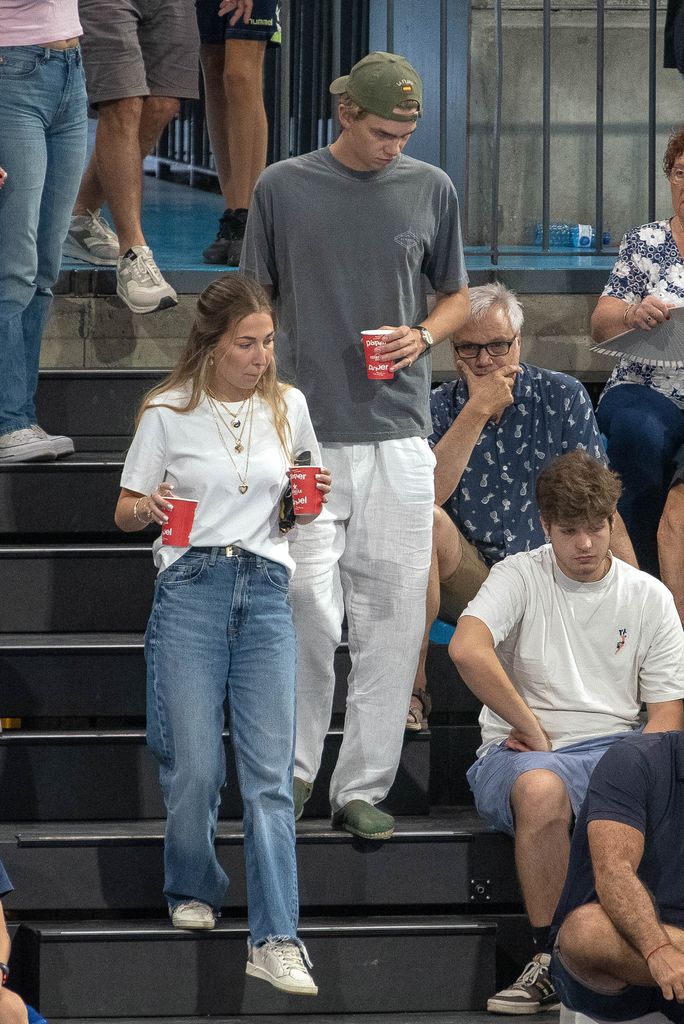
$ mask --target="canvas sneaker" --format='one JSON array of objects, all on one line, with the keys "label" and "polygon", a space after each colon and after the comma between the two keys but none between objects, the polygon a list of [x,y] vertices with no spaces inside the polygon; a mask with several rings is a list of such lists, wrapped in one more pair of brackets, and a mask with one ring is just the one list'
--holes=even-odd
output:
[{"label": "canvas sneaker", "polygon": [[116,234],[98,210],[72,216],[69,230],[63,246],[63,255],[99,266],[116,265],[119,255],[119,242]]},{"label": "canvas sneaker", "polygon": [[501,991],[487,1001],[487,1011],[515,1015],[529,1014],[556,1009],[561,1005],[549,976],[550,953],[537,953],[525,967],[518,979],[508,988]]},{"label": "canvas sneaker", "polygon": [[133,313],[146,314],[170,308],[177,304],[177,296],[175,290],[165,281],[154,260],[151,249],[145,245],[136,245],[131,248],[117,262],[117,293]]},{"label": "canvas sneaker", "polygon": [[190,900],[178,904],[173,908],[169,907],[169,914],[174,927],[182,929],[213,929],[215,925],[215,916],[212,908],[205,903],[198,900]]},{"label": "canvas sneaker", "polygon": [[251,946],[246,968],[246,974],[266,981],[278,989],[291,994],[308,995],[317,995],[318,989],[308,970],[312,966],[305,948],[291,939],[268,941],[259,947]]},{"label": "canvas sneaker", "polygon": [[74,454],[75,448],[74,443],[71,438],[63,435],[50,435],[41,427],[37,424],[33,424],[30,429],[35,436],[49,443],[54,450],[57,458],[69,455]]},{"label": "canvas sneaker", "polygon": [[239,264],[248,211],[244,209],[233,210],[227,209],[219,220],[219,226],[216,238],[203,253],[203,260],[208,263],[237,267]]},{"label": "canvas sneaker", "polygon": [[0,462],[50,461],[54,461],[56,457],[56,452],[50,441],[36,435],[31,428],[23,428],[4,434],[0,435]]}]

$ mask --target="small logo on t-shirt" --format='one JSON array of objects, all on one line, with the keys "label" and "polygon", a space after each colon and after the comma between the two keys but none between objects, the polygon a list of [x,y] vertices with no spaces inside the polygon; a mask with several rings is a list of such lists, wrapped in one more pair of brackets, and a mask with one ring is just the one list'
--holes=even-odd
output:
[{"label": "small logo on t-shirt", "polygon": [[394,241],[405,248],[407,251],[420,245],[420,239],[411,231],[409,230],[394,237]]},{"label": "small logo on t-shirt", "polygon": [[619,653],[625,645],[627,636],[627,628],[619,628],[618,631],[619,637],[617,641],[615,653]]}]

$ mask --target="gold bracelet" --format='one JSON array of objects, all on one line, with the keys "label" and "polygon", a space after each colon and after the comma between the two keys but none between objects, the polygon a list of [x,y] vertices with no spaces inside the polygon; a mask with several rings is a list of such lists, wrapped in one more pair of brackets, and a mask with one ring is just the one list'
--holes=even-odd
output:
[{"label": "gold bracelet", "polygon": [[133,516],[135,520],[143,525],[148,525],[152,518],[152,514],[151,510],[148,505],[147,514],[147,519],[145,520],[141,518],[138,514],[138,506],[140,502],[144,496],[140,496],[134,504],[133,509]]},{"label": "gold bracelet", "polygon": [[629,314],[631,310],[637,310],[639,303],[631,303],[625,308],[623,315],[623,322],[625,326],[630,327],[627,321]]}]

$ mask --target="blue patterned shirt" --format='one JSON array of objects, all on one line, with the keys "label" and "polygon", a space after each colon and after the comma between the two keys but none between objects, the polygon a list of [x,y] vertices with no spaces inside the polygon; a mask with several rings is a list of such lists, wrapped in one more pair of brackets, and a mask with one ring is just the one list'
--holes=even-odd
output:
[{"label": "blue patterned shirt", "polygon": [[[589,397],[581,383],[569,375],[523,364],[514,386],[513,404],[506,409],[498,423],[488,422],[476,443],[459,485],[443,507],[465,537],[475,545],[488,564],[501,560],[507,555],[536,548],[545,543],[535,498],[535,485],[538,474],[555,456],[581,448],[605,463],[605,454]],[[467,385],[462,379],[440,385],[431,395],[433,430],[429,442],[433,448],[458,416],[468,399]]]},{"label": "blue patterned shirt", "polygon": [[[622,240],[617,260],[602,294],[631,303],[639,302],[647,295],[653,295],[671,305],[684,305],[684,264],[673,236],[669,220],[664,220],[647,224],[627,232]],[[684,368],[666,369],[656,367],[625,357],[616,366],[604,389],[603,393],[620,383],[634,383],[651,387],[684,409]]]}]

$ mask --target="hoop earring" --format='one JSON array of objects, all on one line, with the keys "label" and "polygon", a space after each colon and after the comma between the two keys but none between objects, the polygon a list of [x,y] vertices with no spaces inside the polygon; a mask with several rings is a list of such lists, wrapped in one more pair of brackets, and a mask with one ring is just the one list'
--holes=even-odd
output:
[{"label": "hoop earring", "polygon": [[213,356],[210,356],[208,360],[208,365],[213,367],[214,365],[214,360]]}]

